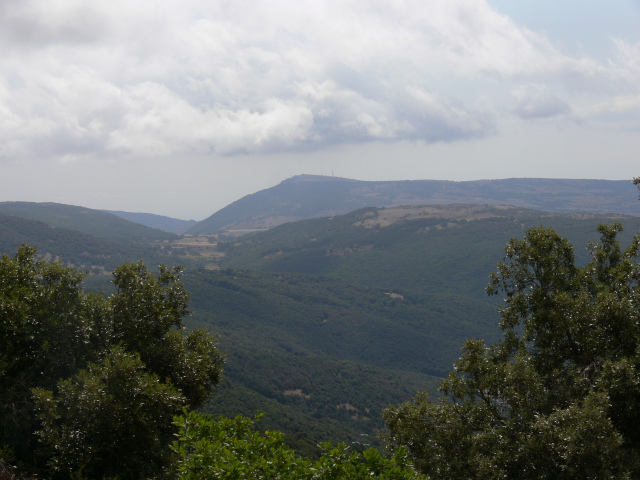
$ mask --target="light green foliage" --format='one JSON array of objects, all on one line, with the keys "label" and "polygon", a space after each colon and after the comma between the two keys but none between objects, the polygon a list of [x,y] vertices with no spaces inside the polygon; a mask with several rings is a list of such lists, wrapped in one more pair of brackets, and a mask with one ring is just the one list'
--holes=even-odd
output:
[{"label": "light green foliage", "polygon": [[58,263],[47,263],[35,260],[35,249],[25,246],[12,258],[4,254],[0,259],[0,372],[0,445],[8,445],[23,469],[65,476],[86,474],[92,476],[113,475],[122,478],[143,478],[147,473],[159,470],[167,461],[169,444],[175,431],[171,420],[185,406],[201,406],[219,379],[223,358],[216,348],[214,340],[204,331],[185,332],[181,319],[187,314],[188,294],[179,281],[179,270],[162,267],[157,275],[152,275],[142,263],[121,265],[114,273],[115,294],[108,298],[84,293],[80,284],[84,275]]},{"label": "light green foliage", "polygon": [[616,239],[622,225],[600,226],[601,242],[591,246],[592,260],[584,267],[575,266],[572,245],[552,230],[540,227],[529,230],[523,240],[511,240],[506,248],[506,260],[499,263],[488,288],[489,294],[506,293],[505,306],[500,310],[503,339],[488,348],[481,340],[468,340],[453,372],[441,383],[442,400],[432,403],[424,394],[399,407],[392,406],[384,414],[390,433],[388,438],[390,445],[406,445],[418,468],[436,478],[498,478],[539,479],[636,478],[640,472],[640,408],[640,269],[637,262],[640,234],[626,251],[622,251]]},{"label": "light green foliage", "polygon": [[390,459],[386,459],[375,449],[366,450],[362,455],[350,453],[343,443],[332,449],[329,444],[323,445],[324,453],[318,461],[297,457],[293,451],[285,445],[282,434],[278,432],[257,433],[254,429],[255,422],[248,418],[239,416],[234,419],[222,418],[216,421],[207,415],[192,412],[175,419],[180,429],[178,439],[174,444],[174,451],[178,455],[177,472],[182,480],[234,479],[249,478],[253,479],[310,480],[348,479],[353,480],[375,479],[386,480],[408,480],[424,478],[412,470],[407,461],[405,452],[401,449]]}]

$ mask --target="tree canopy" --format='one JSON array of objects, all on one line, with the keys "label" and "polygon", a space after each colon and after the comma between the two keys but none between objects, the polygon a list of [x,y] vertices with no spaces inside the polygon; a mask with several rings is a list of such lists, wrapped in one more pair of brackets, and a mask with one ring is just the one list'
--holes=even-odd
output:
[{"label": "tree canopy", "polygon": [[216,347],[214,338],[203,330],[185,331],[182,318],[188,313],[188,295],[179,279],[180,269],[161,266],[157,274],[152,274],[142,262],[125,264],[115,270],[112,278],[117,292],[109,297],[84,293],[81,284],[84,274],[60,264],[36,260],[34,247],[22,246],[13,258],[3,253],[0,262],[0,380],[0,456],[17,462],[24,471],[43,472],[65,478],[74,475],[93,477],[145,478],[158,472],[170,461],[171,453],[169,446],[177,430],[172,418],[185,407],[193,408],[202,405],[221,375],[223,357]]},{"label": "tree canopy", "polygon": [[423,394],[398,407],[392,405],[384,414],[389,431],[388,441],[391,446],[406,446],[417,467],[434,478],[501,478],[538,479],[637,478],[640,473],[640,343],[639,233],[627,250],[622,250],[616,237],[622,228],[620,224],[599,227],[601,242],[590,246],[592,260],[584,266],[576,266],[572,245],[552,230],[541,227],[528,230],[523,240],[511,239],[506,248],[506,256],[492,275],[488,289],[489,294],[505,293],[505,304],[500,309],[502,340],[488,347],[482,340],[468,339],[454,369],[440,385],[442,399],[432,401]]},{"label": "tree canopy", "polygon": [[285,444],[281,433],[269,430],[263,434],[255,431],[255,420],[239,416],[234,419],[223,418],[216,421],[207,415],[191,412],[175,419],[181,429],[172,447],[177,455],[176,470],[182,480],[236,479],[325,480],[335,479],[364,480],[419,480],[425,478],[410,467],[405,450],[401,448],[389,460],[372,447],[361,454],[350,451],[343,443],[332,448],[328,443],[323,445],[324,454],[317,460],[297,457],[292,449]]}]

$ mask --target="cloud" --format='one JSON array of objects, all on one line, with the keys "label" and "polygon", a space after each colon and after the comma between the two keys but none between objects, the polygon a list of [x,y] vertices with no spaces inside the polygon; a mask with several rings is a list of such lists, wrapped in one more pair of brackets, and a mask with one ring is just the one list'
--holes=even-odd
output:
[{"label": "cloud", "polygon": [[567,103],[556,96],[550,93],[546,87],[542,85],[529,85],[525,86],[521,86],[514,90],[513,95],[517,101],[513,108],[513,112],[522,119],[528,119],[547,118],[570,113],[571,109]]},{"label": "cloud", "polygon": [[[0,114],[0,158],[107,156],[111,155],[168,156],[189,152],[226,154],[321,149],[331,145],[375,141],[450,142],[495,134],[498,123],[495,110],[479,108],[478,84],[499,84],[514,92],[516,102],[511,111],[523,119],[549,118],[570,112],[563,95],[578,85],[581,92],[614,78],[633,86],[639,75],[637,48],[617,40],[618,59],[606,67],[587,57],[572,57],[557,51],[545,36],[527,30],[479,0],[426,1],[412,0],[389,2],[385,0],[302,2],[285,1],[121,0],[90,2],[77,0],[29,0],[0,3]],[[458,94],[452,94],[449,83],[459,84]],[[497,94],[493,103],[509,102]]]},{"label": "cloud", "polygon": [[632,81],[636,81],[640,72],[640,43],[633,45],[631,45],[623,40],[614,37],[613,42],[616,49],[617,62],[611,64],[620,71],[620,75],[626,77]]},{"label": "cloud", "polygon": [[238,153],[257,150],[267,150],[274,144],[285,146],[305,139],[312,123],[311,113],[303,104],[273,99],[266,100],[259,111],[235,110],[224,108],[198,109],[162,85],[150,83],[134,86],[123,93],[127,113],[123,118],[120,126],[111,133],[107,147],[111,151],[139,156],[154,155],[171,155],[186,151],[201,153],[215,152],[225,154]]}]

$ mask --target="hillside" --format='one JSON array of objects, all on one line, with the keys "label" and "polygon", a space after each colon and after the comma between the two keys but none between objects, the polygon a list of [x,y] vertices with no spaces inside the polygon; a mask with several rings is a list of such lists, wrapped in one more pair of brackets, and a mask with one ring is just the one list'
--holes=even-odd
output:
[{"label": "hillside", "polygon": [[52,227],[73,230],[109,241],[123,243],[142,243],[152,241],[160,241],[177,239],[177,235],[152,228],[132,222],[106,212],[83,207],[52,203],[18,202],[0,202],[0,213],[13,216],[42,222]]},{"label": "hillside", "polygon": [[306,175],[299,175],[286,180],[275,186],[241,198],[191,227],[187,232],[193,234],[207,234],[216,233],[239,234],[270,228],[287,222],[343,214],[365,207],[383,207],[403,205],[465,204],[488,205],[508,205],[553,212],[619,213],[629,215],[640,215],[635,189],[631,181],[532,179],[485,180],[460,182],[429,180],[407,181],[362,181],[333,177]]},{"label": "hillside", "polygon": [[510,238],[521,237],[527,228],[542,225],[553,227],[576,245],[576,254],[581,262],[587,258],[587,243],[599,239],[595,227],[600,223],[622,222],[627,227],[621,238],[627,242],[640,228],[640,218],[620,215],[568,214],[543,212],[516,207],[500,207],[465,205],[395,207],[384,209],[366,208],[341,216],[307,220],[282,225],[264,232],[221,243],[218,248],[226,253],[220,260],[221,268],[246,268],[275,272],[293,272],[329,275],[349,282],[390,289],[399,288],[430,292],[466,292],[476,295],[482,294],[489,274],[503,254],[504,245]]},{"label": "hillside", "polygon": [[319,439],[359,440],[360,433],[371,434],[381,427],[376,413],[389,402],[398,402],[422,388],[433,392],[438,377],[449,371],[466,337],[497,339],[499,298],[487,297],[484,290],[509,237],[522,237],[525,229],[542,224],[551,225],[574,242],[579,260],[586,260],[588,242],[598,240],[595,225],[620,220],[626,225],[624,244],[640,229],[640,218],[615,215],[555,214],[514,207],[452,205],[442,206],[364,209],[342,216],[291,223],[219,245],[226,253],[220,271],[189,271],[184,280],[190,292],[194,326],[207,326],[220,337],[220,346],[228,356],[225,372],[227,382],[217,391],[208,408],[211,412],[229,415],[266,410],[265,427],[285,430],[296,448],[308,448],[303,431]]},{"label": "hillside", "polygon": [[[226,353],[225,376],[229,383],[219,389],[208,407],[208,411],[232,416],[240,413],[251,415],[257,410],[267,411],[264,427],[283,428],[289,434],[311,432],[316,442],[329,440],[358,441],[361,432],[373,436],[384,427],[379,414],[388,403],[405,401],[417,391],[427,389],[434,392],[437,380],[433,375],[441,376],[450,366],[448,355],[439,355],[457,349],[459,334],[441,326],[449,323],[434,311],[436,299],[420,299],[405,303],[379,290],[352,286],[343,282],[315,276],[269,274],[235,270],[231,271],[190,272],[185,277],[185,284],[191,293],[192,321],[195,325],[206,326],[219,335],[220,348]],[[458,330],[485,334],[487,330],[479,324]],[[458,312],[459,319],[472,313],[470,308],[465,312]],[[465,320],[452,319],[451,324],[464,325]],[[484,309],[487,317],[493,312],[489,309]]]},{"label": "hillside", "polygon": [[136,261],[143,257],[153,264],[161,263],[163,258],[159,249],[146,244],[120,243],[99,238],[72,229],[52,227],[43,222],[18,217],[10,215],[0,214],[0,251],[12,256],[23,243],[38,247],[38,256],[50,260],[59,260],[91,273],[101,274],[112,270],[119,265],[127,261]]}]

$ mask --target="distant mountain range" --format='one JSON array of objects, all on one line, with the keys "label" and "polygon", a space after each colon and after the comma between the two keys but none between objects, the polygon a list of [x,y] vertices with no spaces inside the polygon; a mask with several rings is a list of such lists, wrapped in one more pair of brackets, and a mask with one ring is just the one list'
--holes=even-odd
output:
[{"label": "distant mountain range", "polygon": [[[273,187],[246,196],[221,209],[202,221],[176,219],[156,214],[106,210],[102,211],[75,206],[54,203],[16,202],[0,202],[0,213],[43,222],[58,228],[68,228],[109,240],[154,239],[175,239],[168,236],[163,238],[159,231],[175,234],[205,235],[219,233],[235,236],[269,229],[281,224],[301,220],[339,215],[367,207],[386,207],[408,205],[443,205],[450,204],[507,205],[552,212],[611,213],[640,216],[636,190],[631,181],[552,179],[532,179],[528,178],[455,182],[436,180],[389,181],[364,181],[318,175],[299,175],[290,178]],[[117,221],[118,217],[128,222]]]},{"label": "distant mountain range", "polygon": [[45,223],[51,227],[73,230],[109,241],[129,243],[139,243],[151,241],[174,240],[177,235],[149,227],[136,222],[126,220],[106,212],[83,207],[47,202],[42,203],[30,202],[0,202],[0,213],[13,216]]},{"label": "distant mountain range", "polygon": [[460,204],[509,205],[552,212],[568,212],[611,213],[640,215],[636,190],[631,181],[552,179],[514,179],[467,181],[461,182],[430,180],[400,181],[363,181],[327,176],[299,175],[288,179],[273,187],[245,196],[189,228],[186,232],[192,234],[224,233],[237,235],[258,230],[264,230],[285,223],[305,219],[339,215],[365,207],[382,207],[408,205]]}]

